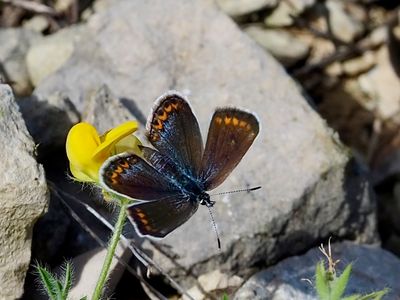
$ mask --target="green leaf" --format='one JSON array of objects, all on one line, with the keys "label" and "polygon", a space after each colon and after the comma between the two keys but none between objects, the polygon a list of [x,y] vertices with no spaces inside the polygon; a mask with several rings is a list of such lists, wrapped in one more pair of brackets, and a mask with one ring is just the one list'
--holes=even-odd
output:
[{"label": "green leaf", "polygon": [[389,291],[390,290],[386,288],[386,289],[380,291],[374,292],[364,296],[360,297],[359,300],[381,300],[385,294],[387,294]]},{"label": "green leaf", "polygon": [[342,300],[360,300],[360,297],[363,297],[359,294],[353,294],[355,295],[351,295],[341,299]]},{"label": "green leaf", "polygon": [[316,280],[316,289],[318,296],[320,300],[330,300],[330,296],[329,283],[327,280],[326,272],[323,261],[321,261],[317,264],[316,269],[316,274],[315,272]]},{"label": "green leaf", "polygon": [[229,298],[227,294],[225,292],[222,297],[222,300],[229,300]]},{"label": "green leaf", "polygon": [[65,300],[62,295],[62,283],[58,280],[57,279],[55,284],[56,290],[56,295],[58,300]]},{"label": "green leaf", "polygon": [[352,267],[352,264],[348,264],[342,274],[333,281],[331,285],[331,300],[340,300],[342,296],[343,295],[348,283]]},{"label": "green leaf", "polygon": [[68,294],[72,285],[72,266],[70,263],[66,262],[63,267],[63,271],[62,279],[59,279],[45,268],[37,264],[36,268],[39,275],[41,285],[42,285],[48,296],[52,300],[65,300],[68,298]]},{"label": "green leaf", "polygon": [[79,299],[80,300],[87,300],[87,296],[85,296]]},{"label": "green leaf", "polygon": [[55,277],[45,268],[37,264],[36,269],[39,275],[40,281],[41,284],[47,293],[48,297],[52,300],[57,300],[57,289],[56,284],[57,286],[57,281]]},{"label": "green leaf", "polygon": [[67,260],[64,265],[64,281],[62,289],[62,299],[67,299],[69,291],[70,291],[72,284],[72,265]]}]

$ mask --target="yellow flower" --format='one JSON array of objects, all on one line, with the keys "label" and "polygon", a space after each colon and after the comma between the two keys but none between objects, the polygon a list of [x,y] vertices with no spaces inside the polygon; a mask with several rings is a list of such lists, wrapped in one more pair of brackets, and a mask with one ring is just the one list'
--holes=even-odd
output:
[{"label": "yellow flower", "polygon": [[139,154],[140,152],[138,146],[142,143],[131,134],[138,129],[138,123],[134,121],[128,121],[108,131],[100,137],[95,128],[90,124],[82,122],[75,125],[69,131],[66,142],[66,150],[70,165],[70,170],[76,180],[86,182],[98,182],[99,170],[104,161],[111,156],[122,152],[129,151]]}]

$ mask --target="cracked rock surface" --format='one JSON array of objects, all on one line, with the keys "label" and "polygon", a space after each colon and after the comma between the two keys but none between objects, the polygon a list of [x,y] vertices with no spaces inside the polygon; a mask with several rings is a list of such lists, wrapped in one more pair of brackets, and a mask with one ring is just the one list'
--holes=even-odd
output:
[{"label": "cracked rock surface", "polygon": [[[94,15],[88,22],[84,39],[64,65],[40,84],[35,92],[41,99],[58,91],[66,95],[82,114],[87,104],[88,95],[105,83],[114,96],[135,104],[135,108],[146,115],[155,99],[169,89],[176,89],[187,93],[205,137],[209,120],[216,106],[241,106],[257,113],[262,129],[256,141],[234,172],[216,192],[261,185],[263,189],[250,193],[241,193],[215,196],[214,214],[222,242],[222,253],[218,250],[208,211],[203,207],[186,223],[163,240],[155,242],[145,241],[143,245],[152,255],[157,263],[186,286],[191,286],[194,278],[213,269],[217,264],[222,272],[247,276],[261,265],[268,265],[286,256],[296,254],[313,246],[316,241],[333,235],[367,242],[376,241],[374,205],[368,184],[358,166],[325,123],[309,105],[296,84],[276,61],[239,30],[231,20],[217,9],[211,1],[175,1],[152,0],[148,1],[120,1],[108,10]],[[109,114],[116,113],[110,109]]]},{"label": "cracked rock surface", "polygon": [[11,90],[10,86],[2,84],[0,88],[0,142],[2,146],[0,152],[2,158],[1,167],[0,189],[1,212],[0,217],[0,239],[1,243],[0,252],[0,299],[16,299],[22,297],[24,280],[31,259],[31,243],[33,226],[37,220],[45,211],[47,207],[48,194],[43,167],[35,161],[35,145],[27,130]]}]

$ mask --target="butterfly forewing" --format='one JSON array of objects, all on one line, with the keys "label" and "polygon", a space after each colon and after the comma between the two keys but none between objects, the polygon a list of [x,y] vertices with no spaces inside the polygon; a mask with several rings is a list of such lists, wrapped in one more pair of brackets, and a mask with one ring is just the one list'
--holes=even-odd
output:
[{"label": "butterfly forewing", "polygon": [[178,195],[180,192],[178,187],[168,180],[168,178],[155,169],[140,157],[134,154],[126,154],[124,155],[114,156],[105,163],[101,170],[101,178],[103,185],[104,185],[113,192],[116,192],[134,199],[145,200],[153,200],[160,199],[174,195]]},{"label": "butterfly forewing", "polygon": [[205,149],[202,160],[200,175],[200,181],[203,182],[205,190],[211,190],[221,184],[238,164],[253,142],[259,131],[259,123],[256,117],[251,113],[241,110],[233,108],[223,108],[216,110],[213,116],[210,125]]},{"label": "butterfly forewing", "polygon": [[147,124],[149,142],[161,153],[169,158],[176,163],[176,165],[193,178],[197,177],[201,162],[201,158],[203,150],[203,146],[202,139],[198,123],[187,101],[181,96],[175,93],[170,93],[157,100],[152,114]]},{"label": "butterfly forewing", "polygon": [[158,238],[162,238],[188,220],[196,211],[198,207],[198,203],[190,201],[189,199],[182,195],[180,196],[154,201],[135,204],[128,208],[128,214],[137,231],[142,235],[146,235]]},{"label": "butterfly forewing", "polygon": [[[112,157],[105,162],[100,172],[101,183],[106,190],[134,199],[145,200],[134,204],[128,208],[129,217],[139,234],[158,238],[162,238],[188,220],[196,211],[204,196],[208,196],[205,191],[213,189],[222,183],[240,161],[251,145],[259,132],[259,123],[253,114],[237,109],[230,108],[218,109],[214,114],[211,121],[204,153],[202,139],[198,123],[187,101],[181,96],[174,92],[170,92],[157,100],[153,111],[147,123],[147,135],[154,148],[142,147],[142,158],[134,154],[125,154]],[[211,203],[208,198],[206,205]]]}]

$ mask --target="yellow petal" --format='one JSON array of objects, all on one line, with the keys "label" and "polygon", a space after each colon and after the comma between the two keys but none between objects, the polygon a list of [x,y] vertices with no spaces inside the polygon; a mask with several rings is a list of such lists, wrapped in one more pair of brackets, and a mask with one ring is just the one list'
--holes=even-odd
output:
[{"label": "yellow petal", "polygon": [[120,153],[127,152],[135,153],[137,155],[141,155],[141,151],[138,146],[143,145],[137,137],[133,135],[130,135],[125,137],[116,143],[114,148],[115,152],[113,155]]},{"label": "yellow petal", "polygon": [[96,150],[93,155],[93,158],[97,160],[102,160],[107,158],[113,152],[113,148],[117,142],[133,133],[138,127],[138,123],[135,121],[128,121],[112,129],[104,134],[100,138],[102,142],[100,146]]},{"label": "yellow petal", "polygon": [[70,170],[75,179],[79,181],[86,182],[95,182],[97,181],[96,176],[92,176],[95,178],[93,178],[81,170],[77,169],[74,165],[70,164]]},{"label": "yellow petal", "polygon": [[[98,170],[102,162],[100,161],[93,160],[93,154],[100,145],[100,138],[95,128],[91,124],[85,123],[78,123],[71,128],[68,134],[66,142],[66,150],[68,158],[72,167],[70,171],[74,170],[73,174],[78,180],[87,181],[88,176],[93,179],[90,181],[96,180],[97,176]],[[86,173],[86,176],[81,175]]]}]

